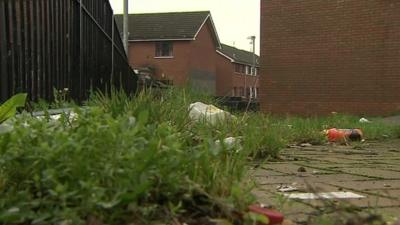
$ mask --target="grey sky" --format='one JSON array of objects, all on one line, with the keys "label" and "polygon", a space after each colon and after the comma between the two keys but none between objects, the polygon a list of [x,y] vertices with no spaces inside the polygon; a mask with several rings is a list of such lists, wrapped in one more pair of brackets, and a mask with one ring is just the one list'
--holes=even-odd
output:
[{"label": "grey sky", "polygon": [[[247,40],[247,36],[256,35],[256,52],[259,53],[259,48],[260,6],[259,8],[260,0],[129,0],[130,8],[130,13],[162,12],[183,11],[210,10],[221,42],[229,45],[233,45],[238,48],[247,50],[251,50],[250,40]],[[123,9],[123,0],[110,0],[110,1],[115,13],[122,13]]]}]

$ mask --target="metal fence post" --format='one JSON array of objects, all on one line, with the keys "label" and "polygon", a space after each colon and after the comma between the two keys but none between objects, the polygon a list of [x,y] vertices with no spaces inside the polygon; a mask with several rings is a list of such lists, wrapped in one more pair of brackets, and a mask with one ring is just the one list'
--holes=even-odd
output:
[{"label": "metal fence post", "polygon": [[115,33],[114,20],[115,18],[114,13],[113,11],[112,18],[112,29],[111,52],[111,79],[110,81],[112,87],[114,84],[114,43]]},{"label": "metal fence post", "polygon": [[79,18],[79,38],[79,61],[79,99],[80,101],[83,96],[83,92],[82,89],[83,89],[82,85],[83,73],[83,13],[82,0],[79,0],[80,11],[79,16],[80,20]]},{"label": "metal fence post", "polygon": [[0,102],[2,102],[6,100],[9,94],[8,91],[8,82],[7,63],[7,42],[6,38],[5,9],[5,4],[4,0],[0,0],[0,90]]}]

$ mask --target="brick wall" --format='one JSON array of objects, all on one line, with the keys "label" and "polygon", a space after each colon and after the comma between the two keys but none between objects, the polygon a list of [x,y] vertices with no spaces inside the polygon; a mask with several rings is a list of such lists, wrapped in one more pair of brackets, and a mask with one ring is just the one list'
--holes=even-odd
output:
[{"label": "brick wall", "polygon": [[[237,73],[235,71],[235,63],[232,63],[230,60],[218,53],[217,53],[217,96],[235,96],[233,90],[236,86],[238,93],[241,87],[244,91],[244,86],[251,87],[259,88],[259,77]],[[240,96],[237,93],[236,96]],[[246,76],[246,81],[244,80]]]},{"label": "brick wall", "polygon": [[174,85],[182,86],[187,84],[190,55],[190,47],[191,49],[190,41],[177,41],[173,43],[173,58],[156,58],[155,56],[156,42],[130,42],[129,47],[129,62],[132,67],[145,67],[149,66],[155,68],[155,78],[160,79],[166,79],[173,80]]},{"label": "brick wall", "polygon": [[326,114],[333,111],[338,112],[367,115],[385,115],[400,111],[400,0],[309,0],[305,1],[283,0],[261,0],[261,60],[262,64],[261,73],[261,107],[263,111],[282,114],[286,113],[307,115],[314,114]]},{"label": "brick wall", "polygon": [[173,57],[169,58],[159,58],[155,57],[156,42],[130,42],[129,47],[129,59],[131,67],[153,67],[155,70],[155,78],[160,79],[166,79],[173,80],[175,86],[184,86],[190,83],[195,88],[205,89],[214,95],[216,87],[216,47],[211,33],[212,31],[208,23],[200,30],[195,41],[173,41]]},{"label": "brick wall", "polygon": [[234,67],[230,60],[223,56],[218,53],[216,53],[217,75],[217,96],[232,96],[232,94],[233,82],[232,77],[234,73]]},{"label": "brick wall", "polygon": [[190,51],[189,77],[190,83],[193,88],[207,91],[211,94],[215,94],[216,92],[216,45],[212,35],[212,30],[210,20],[202,27],[202,28],[196,36],[196,40],[191,42]]}]

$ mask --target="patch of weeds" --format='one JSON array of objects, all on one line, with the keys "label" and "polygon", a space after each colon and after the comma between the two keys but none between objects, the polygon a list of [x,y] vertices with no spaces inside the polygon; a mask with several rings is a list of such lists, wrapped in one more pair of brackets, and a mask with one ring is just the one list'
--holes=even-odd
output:
[{"label": "patch of weeds", "polygon": [[395,126],[393,129],[394,136],[397,138],[400,138],[400,126]]},{"label": "patch of weeds", "polygon": [[[188,110],[190,104],[199,101],[209,104],[215,104],[213,97],[185,89],[172,89],[162,91],[150,89],[133,97],[113,89],[109,94],[94,93],[86,105],[91,107],[87,110],[76,109],[78,116],[72,123],[63,115],[59,121],[38,120],[26,115],[16,118],[13,131],[0,136],[0,222],[7,224],[84,224],[88,221],[98,221],[108,224],[124,224],[134,222],[138,224],[149,224],[153,221],[173,221],[183,216],[196,218],[209,216],[228,217],[232,209],[243,211],[254,199],[250,192],[254,186],[248,178],[249,158],[256,159],[274,158],[278,156],[280,151],[290,143],[305,143],[320,144],[325,141],[321,131],[329,127],[350,128],[360,125],[355,117],[337,115],[323,118],[278,117],[259,113],[235,114],[236,119],[222,122],[212,125],[204,121],[196,122],[190,120]],[[387,127],[380,124],[362,124],[368,138],[378,138]],[[235,137],[240,143],[230,148],[221,144],[226,137]],[[57,104],[63,106],[67,96],[63,94]],[[392,128],[389,135],[394,135]],[[45,103],[39,106],[45,108]]]},{"label": "patch of weeds", "polygon": [[[247,169],[247,153],[243,151],[236,152],[215,144],[216,139],[221,139],[227,135],[231,124],[220,124],[213,126],[203,123],[193,123],[187,118],[188,104],[198,99],[184,90],[168,91],[160,97],[155,94],[141,94],[134,100],[122,93],[115,93],[111,95],[96,95],[88,105],[93,106],[88,110],[77,110],[78,118],[72,123],[63,117],[59,121],[51,122],[36,119],[26,115],[17,118],[12,132],[0,136],[0,191],[2,195],[0,202],[0,222],[8,224],[85,224],[88,219],[109,224],[124,224],[132,222],[148,225],[153,220],[173,220],[181,214],[227,215],[230,208],[243,208],[251,203],[250,186],[245,176]],[[173,96],[179,92],[180,96]]]}]

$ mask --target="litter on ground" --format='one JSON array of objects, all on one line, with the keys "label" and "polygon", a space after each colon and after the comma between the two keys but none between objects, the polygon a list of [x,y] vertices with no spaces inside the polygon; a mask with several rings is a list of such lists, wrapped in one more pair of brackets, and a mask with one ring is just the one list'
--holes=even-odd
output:
[{"label": "litter on ground", "polygon": [[357,141],[362,141],[363,139],[363,133],[361,129],[344,129],[330,128],[332,129],[324,130],[324,132],[330,142],[338,142]]},{"label": "litter on ground", "polygon": [[189,116],[192,120],[197,121],[199,121],[203,120],[209,122],[209,123],[214,125],[215,124],[219,121],[225,121],[223,120],[234,118],[230,113],[223,110],[213,105],[208,105],[201,102],[197,102],[189,105]]},{"label": "litter on ground", "polygon": [[364,198],[366,197],[352,192],[327,192],[323,193],[301,193],[283,194],[290,199],[310,200],[317,199],[359,199]]}]

